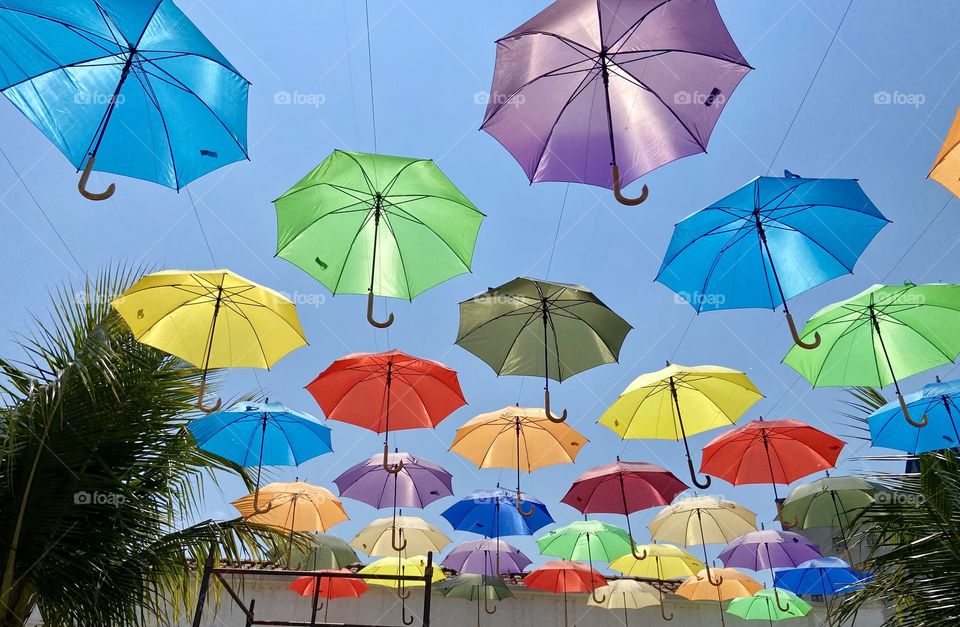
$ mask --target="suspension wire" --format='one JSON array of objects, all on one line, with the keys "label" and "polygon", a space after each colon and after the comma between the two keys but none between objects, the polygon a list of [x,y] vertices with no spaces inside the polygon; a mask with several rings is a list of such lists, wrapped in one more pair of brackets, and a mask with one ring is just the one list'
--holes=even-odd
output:
[{"label": "suspension wire", "polygon": [[368,59],[369,81],[371,108],[371,112],[373,128],[373,134],[374,152],[378,152],[377,130],[377,126],[375,102],[374,81],[371,35],[369,12],[369,0],[364,1],[365,14],[366,32]]},{"label": "suspension wire", "polygon": [[908,248],[898,259],[880,281],[884,283],[899,265],[914,248],[935,222],[952,202],[955,197],[951,192],[950,196],[940,209],[931,219],[925,227],[917,236]]},{"label": "suspension wire", "polygon": [[205,230],[200,217],[196,203],[190,191],[189,187],[184,188],[191,203],[194,214],[212,263],[216,266],[217,263]]}]

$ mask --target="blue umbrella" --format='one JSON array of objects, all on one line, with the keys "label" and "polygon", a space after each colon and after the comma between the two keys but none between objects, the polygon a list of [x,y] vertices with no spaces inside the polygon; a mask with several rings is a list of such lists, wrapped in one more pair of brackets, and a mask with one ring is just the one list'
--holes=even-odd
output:
[{"label": "blue umbrella", "polygon": [[793,568],[782,569],[775,571],[775,586],[788,590],[798,595],[809,595],[816,594],[828,596],[855,590],[863,587],[864,582],[869,579],[869,575],[855,570],[842,560],[835,557],[821,557],[804,562]]},{"label": "blue umbrella", "polygon": [[534,507],[534,513],[527,518],[517,510],[516,494],[500,488],[493,490],[480,490],[473,492],[451,506],[441,514],[456,530],[473,532],[489,538],[498,538],[503,536],[532,535],[541,528],[554,522],[545,505],[540,501],[525,494],[521,494],[523,502],[528,503]]},{"label": "blue umbrella", "polygon": [[912,454],[918,454],[931,451],[960,447],[960,431],[956,422],[960,419],[960,406],[956,403],[960,397],[960,379],[941,383],[938,377],[937,382],[925,386],[919,391],[905,396],[904,401],[911,414],[920,413],[925,417],[924,427],[917,427],[905,421],[899,400],[889,403],[874,412],[867,420],[873,445],[899,450]]},{"label": "blue umbrella", "polygon": [[819,344],[819,335],[810,345],[801,341],[785,301],[834,278],[852,272],[856,261],[873,238],[888,222],[862,190],[856,179],[807,179],[785,171],[785,177],[759,177],[716,203],[689,216],[677,225],[657,277],[658,281],[676,292],[699,312],[726,309],[783,307],[794,341],[805,348],[813,348]]},{"label": "blue umbrella", "polygon": [[112,183],[104,193],[87,192],[86,183],[97,161],[97,170],[139,178],[178,189],[201,176],[227,164],[247,158],[246,133],[248,83],[171,0],[63,0],[42,3],[35,0],[0,0],[0,91],[57,146],[77,169],[84,169],[78,188],[90,200],[105,200],[116,190]]}]

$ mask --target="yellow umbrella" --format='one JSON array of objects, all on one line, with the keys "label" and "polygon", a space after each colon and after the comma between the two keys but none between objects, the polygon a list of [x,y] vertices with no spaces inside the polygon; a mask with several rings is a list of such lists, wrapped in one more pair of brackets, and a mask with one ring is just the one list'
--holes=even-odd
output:
[{"label": "yellow umbrella", "polygon": [[686,580],[676,589],[675,593],[692,601],[717,601],[720,610],[721,624],[725,625],[723,601],[739,598],[750,597],[763,588],[761,584],[752,578],[732,568],[717,568],[713,570],[719,575],[721,584],[715,585],[708,570],[702,570]]},{"label": "yellow umbrella", "polygon": [[960,151],[956,150],[960,142],[960,110],[958,110],[947,136],[935,161],[928,176],[945,187],[955,195],[960,196]]},{"label": "yellow umbrella", "polygon": [[640,554],[646,553],[646,557],[641,560],[636,558],[631,554],[627,554],[610,563],[610,569],[631,577],[647,579],[668,580],[689,577],[704,568],[704,563],[687,551],[671,544],[660,544],[654,543],[635,547]]},{"label": "yellow umbrella", "polygon": [[649,584],[631,580],[610,580],[606,586],[600,587],[596,591],[604,595],[602,602],[596,602],[592,595],[587,598],[587,605],[606,608],[610,610],[623,609],[624,625],[628,627],[628,609],[639,609],[656,606],[660,607],[661,613],[665,620],[671,620],[672,616],[667,616],[662,606],[662,593]]},{"label": "yellow umbrella", "polygon": [[207,371],[212,368],[241,367],[269,368],[287,353],[307,343],[293,303],[278,292],[252,282],[228,270],[204,271],[169,270],[145,275],[111,304],[127,323],[137,340],[183,359],[202,370],[198,407],[208,412],[215,411],[221,407],[220,399],[212,409],[202,405]]},{"label": "yellow umbrella", "polygon": [[389,556],[397,552],[403,558],[411,554],[415,555],[441,551],[452,541],[445,534],[419,517],[398,515],[394,518],[390,517],[375,520],[355,536],[348,544],[352,547],[360,550],[371,556]]},{"label": "yellow umbrella", "polygon": [[525,516],[532,515],[533,509],[526,511],[522,510],[520,488],[520,474],[522,470],[529,472],[543,467],[564,463],[573,463],[581,448],[590,440],[566,424],[549,419],[544,409],[513,406],[476,416],[458,429],[450,450],[459,454],[476,464],[480,468],[504,468],[517,470],[517,509]]},{"label": "yellow umbrella", "polygon": [[[407,557],[385,557],[369,564],[358,571],[358,575],[370,574],[400,576],[425,576],[427,562],[426,557],[422,555]],[[408,623],[405,612],[405,601],[412,592],[403,590],[408,587],[425,587],[424,581],[400,581],[373,579],[363,579],[368,584],[395,588],[402,604],[402,620],[405,625],[412,624],[413,617]],[[435,583],[446,578],[439,566],[432,566],[431,582]]]},{"label": "yellow umbrella", "polygon": [[698,487],[705,490],[712,483],[709,476],[703,484],[698,480],[687,440],[688,436],[705,431],[734,424],[746,410],[763,396],[744,373],[720,366],[682,366],[668,364],[666,368],[637,377],[604,413],[598,421],[625,439],[662,439],[683,440],[691,478]]}]

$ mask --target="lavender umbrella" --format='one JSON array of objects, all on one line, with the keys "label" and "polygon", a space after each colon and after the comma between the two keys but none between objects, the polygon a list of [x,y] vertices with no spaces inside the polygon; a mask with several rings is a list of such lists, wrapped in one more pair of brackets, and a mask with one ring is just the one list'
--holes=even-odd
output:
[{"label": "lavender umbrella", "polygon": [[[532,563],[521,551],[501,540],[489,539],[464,542],[456,546],[442,562],[441,566],[463,573],[487,575],[498,570],[497,575],[502,575],[522,572],[524,568]],[[499,562],[495,559],[499,553]],[[495,564],[499,563],[499,569]]]},{"label": "lavender umbrella", "polygon": [[727,101],[743,77],[752,69],[738,50],[712,0],[558,0],[498,42],[496,68],[482,130],[491,134],[517,159],[531,182],[558,181],[585,183],[612,189],[619,202],[634,206],[647,199],[646,185],[638,199],[623,198],[620,187],[673,160],[706,151],[708,139]]}]

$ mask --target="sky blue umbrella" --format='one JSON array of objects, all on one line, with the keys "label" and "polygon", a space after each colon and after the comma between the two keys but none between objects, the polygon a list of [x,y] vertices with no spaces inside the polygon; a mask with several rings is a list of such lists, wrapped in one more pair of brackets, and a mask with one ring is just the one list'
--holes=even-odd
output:
[{"label": "sky blue umbrella", "polygon": [[112,183],[104,193],[86,192],[87,181],[96,161],[97,170],[151,181],[177,189],[224,165],[247,158],[246,126],[248,83],[171,0],[64,0],[40,3],[33,0],[0,0],[0,91],[56,145],[77,169],[84,169],[78,188],[90,200],[105,200],[116,190]]},{"label": "sky blue umbrella", "polygon": [[699,312],[726,309],[783,307],[795,343],[813,349],[820,340],[807,345],[800,340],[786,301],[833,278],[852,272],[856,261],[873,238],[888,222],[854,179],[807,179],[785,171],[785,177],[759,177],[716,203],[689,216],[677,225],[657,277],[658,281],[675,291]]},{"label": "sky blue umbrella", "polygon": [[905,396],[904,400],[911,414],[921,414],[927,418],[925,427],[916,427],[906,421],[899,401],[892,401],[877,410],[867,419],[873,445],[903,451],[914,454],[944,449],[957,448],[960,444],[960,429],[957,424],[960,419],[960,408],[957,403],[960,398],[960,379],[941,383],[938,378],[936,383],[927,385],[917,392]]},{"label": "sky blue umbrella", "polygon": [[865,580],[869,579],[869,575],[855,570],[842,560],[835,557],[821,557],[801,563],[797,567],[782,569],[775,571],[775,586],[788,590],[798,595],[809,595],[816,594],[826,596],[834,595],[843,592],[849,592],[862,587]]}]

